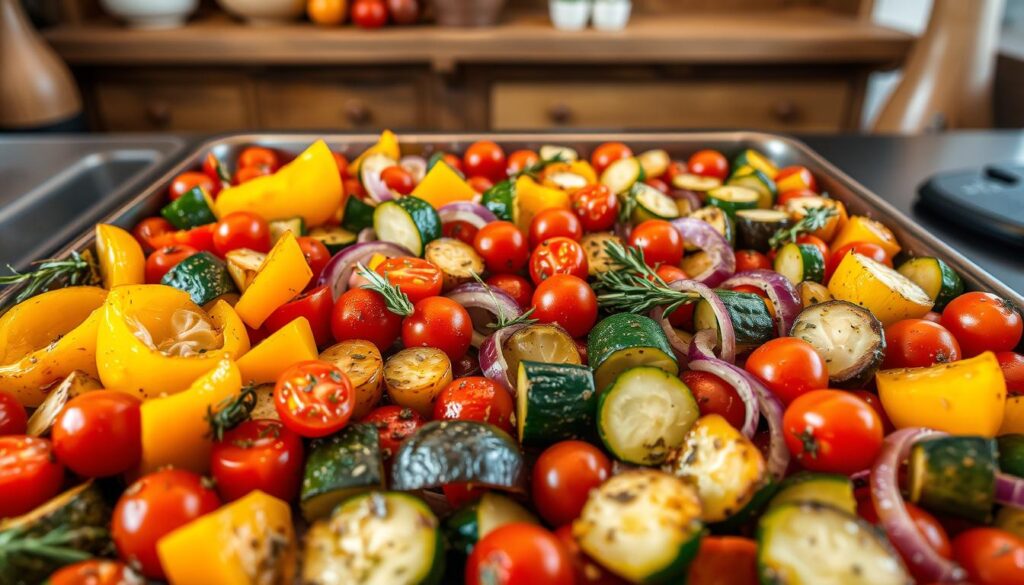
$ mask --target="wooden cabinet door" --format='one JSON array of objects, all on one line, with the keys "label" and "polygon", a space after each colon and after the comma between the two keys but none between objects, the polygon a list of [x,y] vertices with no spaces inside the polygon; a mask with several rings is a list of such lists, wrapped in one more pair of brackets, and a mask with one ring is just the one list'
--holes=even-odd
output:
[{"label": "wooden cabinet door", "polygon": [[101,127],[108,131],[221,131],[240,130],[252,127],[253,117],[248,98],[248,90],[244,79],[215,81],[216,75],[207,78],[166,76],[99,79],[94,86],[95,113]]}]

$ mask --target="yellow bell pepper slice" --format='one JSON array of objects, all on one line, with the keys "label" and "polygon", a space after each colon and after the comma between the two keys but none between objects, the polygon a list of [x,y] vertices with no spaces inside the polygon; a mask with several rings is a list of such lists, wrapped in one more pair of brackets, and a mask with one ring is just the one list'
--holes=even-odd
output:
[{"label": "yellow bell pepper slice", "polygon": [[144,327],[155,341],[171,338],[178,334],[172,323],[172,317],[177,310],[188,310],[202,315],[202,309],[193,303],[186,292],[164,285],[138,285],[117,288],[108,295],[99,329],[96,358],[100,378],[106,388],[123,391],[134,394],[143,400],[176,393],[188,388],[196,379],[213,369],[226,356],[235,360],[249,350],[249,339],[243,323],[232,307],[224,301],[215,302],[208,315],[214,327],[221,333],[223,344],[218,350],[191,356],[174,356],[153,348],[135,335],[139,326]]},{"label": "yellow bell pepper slice", "polygon": [[145,255],[138,241],[127,231],[117,226],[106,224],[98,224],[95,229],[96,247],[99,264],[99,268],[104,288],[110,289],[115,286],[137,284],[143,284],[145,280]]},{"label": "yellow bell pepper slice", "polygon": [[244,380],[248,383],[274,383],[282,373],[292,365],[298,362],[318,359],[318,352],[313,333],[307,319],[303,317],[298,317],[265,339],[240,358],[237,362]]},{"label": "yellow bell pepper slice", "polygon": [[570,209],[570,199],[568,194],[561,190],[543,186],[527,175],[522,175],[516,180],[515,187],[519,211],[518,220],[518,227],[526,232],[534,216],[542,211],[551,208],[557,208]]},{"label": "yellow bell pepper slice", "polygon": [[393,160],[399,160],[401,155],[398,137],[390,130],[384,130],[380,136],[377,143],[366,150],[355,159],[349,163],[349,171],[352,176],[358,177],[361,164],[367,158],[375,154],[382,154]]},{"label": "yellow bell pepper slice", "polygon": [[290,232],[285,232],[271,250],[234,308],[244,322],[254,329],[258,329],[270,314],[299,294],[313,277],[312,272],[294,235]]},{"label": "yellow bell pepper slice", "polygon": [[292,161],[273,174],[253,179],[240,185],[224,189],[217,198],[215,208],[217,218],[238,211],[254,212],[269,221],[301,216],[309,228],[321,225],[334,217],[342,202],[342,185],[336,162],[330,150],[322,140],[318,140]]},{"label": "yellow bell pepper slice", "polygon": [[828,284],[828,289],[834,298],[859,305],[869,310],[886,326],[907,318],[921,318],[931,309],[934,303],[926,292],[917,285],[898,272],[889,267],[863,255],[850,251],[840,262]]},{"label": "yellow bell pepper slice", "polygon": [[293,583],[296,569],[297,549],[289,504],[256,489],[243,497],[189,523],[169,533],[157,542],[157,553],[170,585],[280,585]]},{"label": "yellow bell pepper slice", "polygon": [[1024,396],[1014,396],[1007,398],[1002,423],[998,433],[999,435],[1014,434],[1024,434]]},{"label": "yellow bell pepper slice", "polygon": [[458,201],[472,201],[476,197],[476,193],[471,186],[448,165],[443,162],[437,162],[410,194],[429,202],[434,208],[439,208],[446,204]]},{"label": "yellow bell pepper slice", "polygon": [[198,378],[188,389],[173,395],[146,401],[140,407],[142,457],[138,471],[141,476],[165,466],[172,466],[204,474],[208,469],[212,444],[209,424],[206,419],[209,409],[217,407],[223,400],[239,394],[242,384],[241,374],[236,364],[228,359],[221,359],[213,369]]},{"label": "yellow bell pepper slice", "polygon": [[834,250],[851,243],[858,242],[867,242],[876,244],[884,250],[890,259],[894,258],[902,249],[892,231],[882,223],[863,216],[852,216],[839,230],[830,244],[830,248]]},{"label": "yellow bell pepper slice", "polygon": [[0,317],[0,388],[12,393],[24,407],[37,407],[44,401],[52,384],[79,370],[94,377],[98,375],[96,365],[97,335],[107,291],[97,287],[75,286],[42,293],[17,304]]},{"label": "yellow bell pepper slice", "polygon": [[924,427],[959,435],[979,435],[993,438],[1003,423],[1006,401],[1006,386],[1004,376],[997,360],[992,352],[985,352],[973,358],[922,368],[907,368],[881,371],[876,374],[877,390],[886,413],[897,428]]}]

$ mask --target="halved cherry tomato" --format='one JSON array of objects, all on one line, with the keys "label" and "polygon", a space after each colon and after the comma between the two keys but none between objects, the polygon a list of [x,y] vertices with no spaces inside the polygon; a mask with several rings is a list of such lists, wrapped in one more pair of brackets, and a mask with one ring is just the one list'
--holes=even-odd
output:
[{"label": "halved cherry tomato", "polygon": [[494,530],[478,541],[469,557],[465,567],[465,585],[523,585],[528,584],[543,585],[574,585],[575,577],[571,558],[559,539],[547,530],[534,524],[518,522],[504,525]]},{"label": "halved cherry tomato", "polygon": [[618,199],[606,185],[590,185],[579,190],[571,195],[571,203],[572,209],[579,218],[585,231],[591,232],[611,229],[616,221],[618,213]]},{"label": "halved cherry tomato", "polygon": [[609,165],[619,160],[632,157],[633,153],[629,147],[620,142],[608,142],[598,146],[592,153],[591,158],[591,165],[599,176]]},{"label": "halved cherry tomato", "polygon": [[320,437],[335,433],[348,424],[355,406],[355,392],[346,374],[338,368],[322,361],[311,360],[294,364],[279,377],[273,391],[275,406],[281,420],[288,429],[304,437]]},{"label": "halved cherry tomato", "polygon": [[807,167],[798,165],[784,167],[778,170],[774,180],[778,190],[783,193],[800,189],[805,189],[814,192],[818,192],[818,186],[815,177]]},{"label": "halved cherry tomato", "polygon": [[530,272],[531,278],[536,285],[555,274],[570,274],[586,280],[588,273],[588,263],[585,252],[579,243],[567,237],[554,237],[544,241],[533,250],[530,260]]},{"label": "halved cherry tomato", "polygon": [[22,435],[0,436],[0,495],[0,519],[16,516],[27,513],[56,495],[60,489],[64,475],[64,469],[53,453],[51,442],[46,439]]},{"label": "halved cherry tomato", "polygon": [[48,578],[47,585],[144,585],[144,581],[125,564],[117,561],[102,559],[90,559],[65,566],[54,573]]},{"label": "halved cherry tomato", "polygon": [[259,177],[271,174],[271,172],[268,167],[251,166],[247,167],[241,167],[236,170],[232,180],[233,185],[240,185]]},{"label": "halved cherry tomato", "polygon": [[565,237],[577,241],[582,237],[583,231],[582,223],[572,211],[560,208],[551,208],[538,213],[532,220],[529,229],[529,246],[533,249],[546,240],[555,237]]},{"label": "halved cherry tomato", "polygon": [[759,584],[757,565],[757,544],[751,539],[734,536],[710,536],[702,539],[697,555],[691,564],[686,581],[687,585],[755,585]]},{"label": "halved cherry tomato", "polygon": [[881,449],[884,434],[881,420],[873,408],[855,395],[841,390],[824,389],[808,392],[798,397],[786,408],[783,418],[784,437],[789,450],[804,468],[815,471],[835,473],[850,474],[869,468]]},{"label": "halved cherry tomato", "polygon": [[535,151],[523,149],[514,151],[509,155],[507,163],[507,175],[511,176],[515,175],[532,166],[540,162],[539,156]]},{"label": "halved cherry tomato", "polygon": [[664,181],[659,178],[647,178],[644,182],[645,184],[654,188],[660,192],[665,194],[669,193],[670,189],[669,185]]},{"label": "halved cherry tomato", "polygon": [[275,310],[265,321],[262,328],[269,334],[280,329],[299,317],[304,317],[309,323],[317,345],[323,347],[330,343],[332,339],[331,331],[334,303],[331,289],[327,284],[311,289]]},{"label": "halved cherry tomato", "polygon": [[345,155],[335,152],[331,152],[338,168],[339,175],[342,179],[351,178],[349,174],[349,160]]},{"label": "halved cherry tomato", "polygon": [[378,407],[367,414],[361,422],[375,425],[378,429],[380,447],[385,458],[390,458],[395,454],[403,441],[418,430],[425,422],[421,415],[412,409],[396,405],[386,405]]},{"label": "halved cherry tomato", "polygon": [[335,302],[332,314],[331,329],[334,339],[338,342],[351,339],[363,339],[375,344],[381,352],[386,352],[400,335],[402,324],[402,317],[388,310],[383,297],[377,292],[359,288],[346,291]]},{"label": "halved cherry tomato", "polygon": [[642,251],[645,262],[650,266],[661,264],[676,266],[681,262],[684,254],[683,240],[678,230],[668,221],[653,219],[645,221],[634,227],[629,237],[629,245]]},{"label": "halved cherry tomato", "polygon": [[437,396],[434,408],[434,420],[467,420],[490,423],[511,434],[514,428],[513,415],[515,407],[512,396],[504,387],[485,377],[475,376],[456,379],[446,386]]},{"label": "halved cherry tomato", "polygon": [[260,216],[254,213],[243,211],[237,211],[224,216],[216,225],[216,229],[213,235],[213,242],[216,252],[222,256],[233,250],[244,248],[265,253],[271,249],[271,241],[268,222]]},{"label": "halved cherry tomato", "polygon": [[996,353],[996,357],[999,363],[1006,381],[1007,390],[1010,395],[1017,395],[1024,394],[1024,355],[1010,351]]},{"label": "halved cherry tomato", "polygon": [[216,186],[213,180],[203,172],[187,171],[174,178],[169,188],[169,197],[171,201],[176,200],[196,187],[201,187],[209,193],[212,193]]},{"label": "halved cherry tomato", "polygon": [[471,188],[477,193],[481,194],[494,186],[494,182],[485,177],[479,176],[468,178],[467,181]]},{"label": "halved cherry tomato", "polygon": [[776,205],[783,206],[791,200],[794,199],[806,197],[815,197],[819,194],[809,189],[794,189],[794,190],[781,191],[776,200]]},{"label": "halved cherry tomato", "polygon": [[542,518],[549,524],[556,527],[567,524],[579,517],[590,492],[612,475],[611,461],[600,449],[584,441],[569,440],[556,443],[542,452],[534,465],[531,485],[533,501]]},{"label": "halved cherry tomato", "polygon": [[555,536],[560,540],[568,553],[574,568],[576,585],[627,585],[626,581],[609,572],[583,552],[572,533],[572,524],[565,524],[554,531]]},{"label": "halved cherry tomato", "polygon": [[136,481],[123,492],[114,509],[111,524],[111,535],[121,559],[130,565],[138,568],[144,576],[153,579],[164,579],[164,573],[156,549],[157,542],[164,536],[178,528],[218,508],[221,502],[211,484],[197,474],[180,469],[165,469],[146,475]]},{"label": "halved cherry tomato", "polygon": [[699,408],[701,415],[714,414],[720,415],[736,429],[742,428],[745,418],[746,407],[734,388],[719,377],[708,372],[689,370],[681,373],[679,377],[689,388]]},{"label": "halved cherry tomato", "polygon": [[800,338],[784,337],[771,340],[754,350],[748,358],[744,368],[763,382],[784,404],[788,405],[800,395],[816,389],[828,388],[828,374],[825,362],[810,344]]},{"label": "halved cherry tomato", "polygon": [[982,292],[968,292],[952,300],[943,310],[941,322],[954,336],[960,344],[964,357],[973,357],[987,350],[996,352],[1012,351],[1021,340],[1024,325],[1021,315],[1012,303],[993,294]]},{"label": "halved cherry tomato", "polygon": [[316,282],[325,267],[331,258],[331,254],[324,244],[320,240],[307,236],[298,236],[296,240],[313,274],[313,278],[310,280],[311,285]]},{"label": "halved cherry tomato", "polygon": [[[669,315],[668,320],[674,327],[686,329],[690,329],[692,325],[693,314],[696,303],[682,304]],[[678,280],[686,280],[690,278],[685,271],[677,266],[666,264],[659,265],[655,272],[661,279],[667,283],[671,283]]]},{"label": "halved cherry tomato", "polygon": [[1024,582],[1024,540],[1009,532],[995,528],[983,527],[965,531],[954,538],[952,545],[955,559],[966,571],[971,582],[977,585],[1016,585]]},{"label": "halved cherry tomato", "polygon": [[883,369],[921,367],[925,367],[940,363],[947,363],[960,359],[960,347],[953,335],[942,325],[921,319],[905,319],[886,327],[884,332],[886,344]]},{"label": "halved cherry tomato", "polygon": [[245,421],[225,433],[222,439],[214,442],[211,452],[211,473],[216,483],[217,491],[225,502],[238,499],[257,489],[285,501],[291,501],[297,496],[303,469],[303,446],[301,437],[276,420],[260,419]]},{"label": "halved cherry tomato", "polygon": [[165,234],[172,233],[176,230],[170,222],[161,217],[150,217],[142,220],[133,228],[132,233],[144,250],[149,251],[159,247],[153,243],[156,238]]},{"label": "halved cherry tomato", "polygon": [[830,253],[826,258],[826,280],[830,279],[835,269],[846,255],[851,251],[870,258],[891,268],[893,266],[892,261],[884,249],[876,244],[868,242],[852,242],[843,246]]},{"label": "halved cherry tomato", "polygon": [[506,221],[498,221],[489,223],[479,230],[474,239],[473,246],[484,260],[487,268],[492,273],[517,273],[526,265],[530,254],[526,238],[514,224]]},{"label": "halved cherry tomato", "polygon": [[388,188],[397,192],[402,195],[407,195],[411,193],[415,187],[415,182],[412,176],[405,169],[397,165],[385,168],[381,173],[381,179]]},{"label": "halved cherry tomato", "polygon": [[521,276],[512,274],[497,274],[490,277],[485,281],[488,285],[509,294],[524,311],[530,307],[531,302],[534,291],[534,288],[530,281]]},{"label": "halved cherry tomato", "polygon": [[532,316],[542,323],[558,323],[573,337],[582,337],[590,331],[597,319],[597,301],[595,293],[586,281],[574,275],[557,274],[546,279],[537,286],[532,299],[534,310]]},{"label": "halved cherry tomato", "polygon": [[494,183],[505,179],[507,169],[506,156],[502,148],[493,141],[485,140],[476,142],[468,147],[463,157],[464,171],[467,176],[480,176],[488,178]]},{"label": "halved cherry tomato", "polygon": [[396,286],[409,297],[410,302],[415,303],[425,298],[439,295],[442,289],[443,281],[443,275],[440,269],[432,263],[424,259],[409,257],[388,258],[376,267],[375,272],[385,277],[392,284]]},{"label": "halved cherry tomato", "polygon": [[772,264],[766,255],[754,250],[739,250],[735,252],[736,262],[736,272],[752,270],[772,270]]},{"label": "halved cherry tomato", "polygon": [[239,168],[246,168],[255,167],[268,170],[270,172],[276,172],[280,166],[280,159],[277,152],[269,148],[258,146],[251,146],[244,149],[239,155],[236,166]]},{"label": "halved cherry tomato", "polygon": [[475,225],[469,222],[460,220],[454,220],[443,223],[442,227],[442,236],[457,239],[472,246],[477,233],[478,229]]},{"label": "halved cherry tomato", "polygon": [[166,246],[155,250],[147,257],[145,267],[145,278],[147,284],[159,284],[166,273],[183,260],[199,252],[197,249],[187,245]]},{"label": "halved cherry tomato", "polygon": [[0,389],[0,435],[18,435],[25,434],[27,427],[27,423],[28,417],[25,409],[15,397],[9,392]]},{"label": "halved cherry tomato", "polygon": [[702,176],[718,178],[723,181],[726,179],[729,169],[729,164],[725,156],[721,153],[715,150],[701,150],[694,153],[689,159],[687,164],[690,173]]},{"label": "halved cherry tomato", "polygon": [[421,346],[438,348],[446,353],[450,360],[454,362],[464,356],[472,341],[473,323],[466,309],[456,302],[445,297],[434,296],[423,299],[414,304],[414,312],[404,320],[402,326],[402,341],[405,347],[417,347]]},{"label": "halved cherry tomato", "polygon": [[53,448],[57,456],[69,469],[84,477],[108,477],[128,471],[138,465],[142,453],[140,400],[126,393],[113,391],[101,391],[82,394],[70,400],[56,418],[52,431]]}]

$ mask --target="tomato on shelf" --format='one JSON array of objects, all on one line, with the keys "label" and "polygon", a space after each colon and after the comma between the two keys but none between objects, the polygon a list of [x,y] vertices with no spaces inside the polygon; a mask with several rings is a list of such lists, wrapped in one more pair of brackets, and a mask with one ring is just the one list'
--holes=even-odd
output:
[{"label": "tomato on shelf", "polygon": [[54,454],[51,442],[46,439],[22,435],[0,436],[0,492],[4,497],[0,499],[0,519],[12,517],[27,513],[56,495],[60,488],[64,477],[64,468]]},{"label": "tomato on shelf", "polygon": [[351,9],[351,17],[353,22],[361,28],[370,29],[380,28],[387,24],[388,18],[388,11],[384,0],[355,0]]},{"label": "tomato on shelf", "polygon": [[579,243],[567,237],[554,237],[545,240],[536,247],[531,254],[529,268],[531,278],[536,285],[556,274],[570,274],[585,280],[588,275],[588,264],[585,252]]},{"label": "tomato on shelf", "polygon": [[210,470],[221,498],[226,502],[234,501],[254,490],[259,490],[285,501],[292,501],[298,495],[304,460],[304,450],[301,437],[278,421],[263,419],[245,421],[225,433],[221,439],[214,442],[211,452]]},{"label": "tomato on shelf", "polygon": [[347,375],[335,366],[321,361],[307,361],[294,364],[279,377],[274,389],[274,403],[281,420],[288,429],[303,437],[322,437],[336,432],[347,426],[355,406],[355,392]]}]

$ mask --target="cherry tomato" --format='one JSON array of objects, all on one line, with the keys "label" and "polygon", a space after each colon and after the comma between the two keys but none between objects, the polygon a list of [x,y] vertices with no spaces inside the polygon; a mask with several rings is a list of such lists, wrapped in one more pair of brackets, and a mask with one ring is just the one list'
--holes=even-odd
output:
[{"label": "cherry tomato", "polygon": [[688,168],[685,161],[676,160],[672,160],[666,170],[662,178],[671,185],[671,184],[676,176],[688,173]]},{"label": "cherry tomato", "polygon": [[582,225],[578,217],[570,210],[558,208],[551,208],[541,212],[535,216],[531,222],[529,230],[529,246],[533,249],[546,240],[555,237],[565,237],[577,241],[582,237],[583,231]]},{"label": "cherry tomato", "polygon": [[241,211],[228,214],[219,220],[213,235],[213,243],[215,251],[222,257],[232,250],[244,248],[264,253],[269,252],[271,245],[269,226],[266,220],[254,213]]},{"label": "cherry tomato", "polygon": [[142,452],[140,401],[132,395],[116,391],[87,392],[70,400],[56,418],[52,433],[54,451],[59,459],[76,474],[86,477],[106,477],[126,472],[139,464]]},{"label": "cherry tomato", "polygon": [[818,192],[818,186],[815,177],[807,167],[796,165],[780,168],[774,179],[777,187],[780,192],[787,192],[801,189],[805,189],[814,192]]},{"label": "cherry tomato", "polygon": [[905,319],[886,327],[884,332],[886,345],[883,369],[925,367],[940,363],[947,363],[960,359],[960,347],[953,335],[942,325],[921,319]]},{"label": "cherry tomato", "polygon": [[597,300],[594,292],[587,282],[576,276],[565,274],[557,274],[546,279],[538,285],[533,295],[532,304],[535,310],[532,316],[542,323],[558,323],[573,337],[581,337],[590,331],[597,319]]},{"label": "cherry tomato", "polygon": [[254,179],[271,174],[270,168],[255,166],[250,166],[248,167],[241,167],[236,170],[232,180],[233,185],[240,185],[248,182]]},{"label": "cherry tomato", "polygon": [[474,242],[478,229],[475,225],[469,222],[460,220],[446,221],[442,226],[442,236],[457,239],[472,246]]},{"label": "cherry tomato", "polygon": [[878,395],[868,390],[859,389],[857,390],[849,390],[850,393],[856,396],[873,408],[881,421],[883,426],[883,430],[885,434],[892,432],[894,428],[884,408]]},{"label": "cherry tomato", "polygon": [[226,174],[226,172],[221,162],[214,153],[208,152],[203,162],[202,168],[202,172],[208,176],[213,183],[214,188],[210,190],[210,195],[216,197],[224,186],[230,182],[230,178]]},{"label": "cherry tomato", "polygon": [[276,151],[265,147],[257,146],[251,146],[244,149],[238,156],[237,163],[237,168],[249,168],[253,167],[265,169],[272,173],[277,171],[280,167],[280,160]]},{"label": "cherry tomato", "polygon": [[529,258],[529,251],[527,240],[519,229],[512,223],[505,221],[490,222],[479,230],[474,239],[473,246],[484,260],[487,268],[492,273],[515,273],[520,271],[526,264]]},{"label": "cherry tomato", "polygon": [[172,231],[156,235],[151,238],[152,247],[157,248],[182,245],[190,246],[200,251],[208,251],[215,252],[213,242],[217,224],[208,224],[188,230],[184,230]]},{"label": "cherry tomato", "polygon": [[684,245],[682,237],[677,229],[670,222],[654,219],[645,221],[634,227],[629,237],[629,245],[642,251],[646,263],[651,266],[662,264],[677,266],[682,260],[684,253]]},{"label": "cherry tomato", "polygon": [[316,344],[321,347],[325,346],[332,341],[331,331],[334,303],[331,289],[327,284],[310,290],[279,307],[266,319],[262,328],[269,334],[281,329],[299,317],[304,317],[308,322],[312,331]]},{"label": "cherry tomato", "polygon": [[275,406],[281,420],[288,429],[304,437],[320,437],[335,433],[348,424],[355,406],[355,392],[347,375],[337,367],[323,361],[309,360],[294,364],[279,377],[273,391]]},{"label": "cherry tomato", "polygon": [[965,357],[973,357],[987,350],[996,352],[1013,350],[1020,341],[1024,327],[1020,313],[1010,302],[990,293],[978,292],[968,292],[952,300],[942,312],[941,324],[951,332],[959,343]]},{"label": "cherry tomato", "polygon": [[607,142],[597,147],[593,152],[591,156],[591,165],[599,176],[609,165],[619,160],[632,157],[633,153],[629,147],[620,142]]},{"label": "cherry tomato", "polygon": [[723,181],[726,179],[729,169],[729,164],[725,156],[720,152],[713,150],[700,150],[692,155],[688,161],[687,165],[690,173],[702,176],[718,178]]},{"label": "cherry tomato", "polygon": [[497,274],[487,279],[486,283],[490,286],[509,294],[524,311],[530,307],[534,290],[533,285],[524,277],[512,274]]},{"label": "cherry tomato", "polygon": [[63,481],[64,469],[55,457],[51,443],[46,439],[22,435],[10,435],[0,437],[0,494],[4,494],[0,501],[0,519],[22,515],[42,504],[57,494]]},{"label": "cherry tomato", "polygon": [[472,177],[466,181],[476,193],[482,194],[494,186],[494,184],[489,178],[478,176],[476,177]]},{"label": "cherry tomato", "polygon": [[9,392],[0,389],[0,435],[20,435],[25,434],[27,427],[27,423],[28,417],[25,409],[15,397]]},{"label": "cherry tomato", "polygon": [[772,264],[766,255],[754,250],[739,250],[735,252],[736,262],[736,272],[752,270],[772,270]]},{"label": "cherry tomato", "polygon": [[784,337],[771,340],[754,350],[748,358],[745,366],[746,370],[762,381],[784,404],[788,405],[800,395],[812,390],[828,387],[828,374],[825,362],[809,343],[801,339],[789,337]]},{"label": "cherry tomato", "polygon": [[869,468],[881,449],[884,436],[882,422],[873,408],[858,397],[845,391],[825,389],[808,392],[798,397],[786,408],[783,418],[784,437],[789,450],[804,468],[815,471],[850,474]]},{"label": "cherry tomato", "polygon": [[506,389],[488,378],[475,376],[456,379],[446,386],[437,396],[434,408],[434,420],[467,420],[490,423],[512,435],[514,427],[514,405],[512,396]]},{"label": "cherry tomato", "polygon": [[584,187],[571,195],[571,203],[572,209],[580,219],[583,229],[588,232],[608,230],[612,228],[617,218],[618,212],[618,199],[607,186],[597,184]]},{"label": "cherry tomato", "polygon": [[830,278],[835,269],[846,255],[851,251],[860,254],[885,265],[891,268],[893,266],[892,260],[881,246],[868,242],[851,242],[837,249],[827,256],[826,271],[826,281]]},{"label": "cherry tomato", "polygon": [[721,415],[732,426],[737,429],[742,428],[745,418],[746,407],[734,388],[719,377],[709,372],[687,370],[680,374],[680,378],[690,389],[698,405],[701,415],[714,414]]},{"label": "cherry tomato", "polygon": [[164,275],[180,262],[185,259],[199,252],[191,246],[183,245],[161,247],[155,250],[147,257],[145,267],[145,278],[147,284],[160,284]]},{"label": "cherry tomato", "polygon": [[[912,519],[917,530],[938,554],[945,558],[951,559],[953,555],[952,545],[946,532],[941,523],[928,512],[909,502],[904,502],[907,512]],[[857,504],[857,514],[862,518],[872,524],[878,525],[880,520],[869,493],[866,489],[867,494],[863,497],[858,497]]]},{"label": "cherry tomato", "polygon": [[353,22],[361,28],[370,29],[382,28],[387,22],[388,18],[388,11],[384,0],[356,0],[351,9],[351,17]]},{"label": "cherry tomato", "polygon": [[952,544],[955,559],[966,571],[971,582],[977,585],[1012,585],[1024,583],[1024,540],[1009,532],[995,528],[983,527],[968,530],[956,536]]},{"label": "cherry tomato", "polygon": [[90,559],[65,566],[54,573],[48,578],[47,585],[144,585],[144,581],[126,565],[120,562],[104,559]]},{"label": "cherry tomato", "polygon": [[133,235],[146,252],[154,249],[159,246],[153,243],[156,238],[172,233],[176,231],[172,224],[162,217],[150,217],[142,220],[132,230]]},{"label": "cherry tomato", "polygon": [[375,425],[378,429],[379,441],[382,452],[386,458],[392,457],[397,451],[403,441],[418,430],[425,422],[421,415],[409,408],[396,405],[387,405],[378,407],[367,414],[361,422]]},{"label": "cherry tomato", "polygon": [[510,176],[517,174],[541,161],[538,154],[535,151],[523,149],[514,151],[509,155],[507,163],[507,175]]},{"label": "cherry tomato", "polygon": [[608,457],[597,447],[583,441],[569,440],[554,444],[541,453],[534,466],[531,486],[533,500],[542,518],[550,525],[557,527],[570,523],[579,516],[591,490],[597,487],[611,476],[612,466]]},{"label": "cherry tomato", "polygon": [[338,166],[339,175],[342,179],[351,178],[349,174],[349,160],[345,155],[336,152],[332,152],[337,168]]},{"label": "cherry tomato", "polygon": [[296,239],[308,265],[310,266],[313,276],[310,282],[315,283],[332,256],[328,249],[320,240],[307,236],[298,236]]},{"label": "cherry tomato", "polygon": [[[668,320],[674,327],[686,329],[691,329],[694,309],[697,303],[682,304],[669,315]],[[659,265],[655,272],[665,283],[669,283],[679,280],[686,280],[690,278],[685,271],[677,266],[666,264]]]},{"label": "cherry tomato", "polygon": [[176,469],[165,469],[146,475],[136,481],[123,492],[114,509],[111,524],[111,535],[122,560],[134,567],[138,567],[143,575],[152,579],[164,579],[164,572],[157,554],[157,542],[164,536],[178,528],[218,508],[221,503],[216,493],[205,479],[192,472]]},{"label": "cherry tomato", "polygon": [[466,174],[464,167],[463,160],[458,156],[451,153],[443,153],[442,160],[465,178]]},{"label": "cherry tomato", "polygon": [[758,585],[757,554],[757,545],[753,540],[734,536],[712,536],[702,538],[697,556],[691,564],[686,581],[687,585]]},{"label": "cherry tomato", "polygon": [[364,187],[359,179],[350,177],[342,180],[344,194],[348,196],[354,196],[365,199],[367,195]]},{"label": "cherry tomato", "polygon": [[172,202],[197,187],[201,187],[209,193],[213,191],[216,186],[213,180],[203,172],[187,171],[174,178],[169,189],[169,197]]},{"label": "cherry tomato", "polygon": [[415,182],[412,176],[405,169],[398,165],[394,165],[383,170],[381,174],[381,179],[388,188],[397,192],[402,195],[407,195],[411,193],[415,187]]},{"label": "cherry tomato", "polygon": [[668,194],[670,190],[669,185],[664,181],[659,178],[647,178],[644,183],[656,189],[660,192],[664,194]]},{"label": "cherry tomato", "polygon": [[588,275],[588,264],[585,252],[579,243],[569,238],[563,237],[554,237],[544,241],[532,252],[529,265],[531,278],[536,285],[555,274],[571,274],[585,280]]},{"label": "cherry tomato", "polygon": [[478,541],[469,557],[465,567],[465,585],[522,585],[526,584],[545,585],[574,585],[575,581],[572,560],[559,539],[546,529],[531,523],[515,522],[497,528]]},{"label": "cherry tomato", "polygon": [[212,447],[210,469],[220,495],[225,502],[236,500],[257,489],[285,501],[291,501],[297,496],[303,469],[303,445],[301,437],[276,420],[260,419],[246,421],[226,432],[221,440],[215,441]]},{"label": "cherry tomato", "polygon": [[454,362],[466,354],[472,339],[473,323],[466,309],[456,302],[448,298],[435,296],[423,299],[415,304],[413,313],[405,319],[402,325],[402,341],[405,347],[414,347],[421,346],[438,348],[446,353],[450,360]]},{"label": "cherry tomato", "polygon": [[332,314],[331,329],[334,338],[337,342],[353,339],[364,339],[374,344],[383,353],[389,349],[401,333],[402,317],[389,311],[383,298],[378,292],[362,289],[351,289],[342,294],[335,302]]},{"label": "cherry tomato", "polygon": [[572,533],[572,524],[565,524],[554,531],[555,536],[560,540],[571,558],[574,569],[576,585],[627,585],[627,582],[606,570],[584,553]]},{"label": "cherry tomato", "polygon": [[474,143],[466,150],[463,159],[463,167],[467,176],[480,176],[488,178],[493,182],[499,182],[505,178],[507,167],[506,156],[502,148],[494,142],[485,140]]},{"label": "cherry tomato", "polygon": [[408,257],[389,258],[379,264],[374,271],[386,277],[389,282],[397,287],[408,296],[410,301],[414,304],[423,299],[440,294],[443,286],[443,275],[440,269],[432,263],[424,259]]},{"label": "cherry tomato", "polygon": [[1009,351],[996,353],[996,357],[1002,370],[1006,383],[1008,392],[1010,396],[1024,394],[1024,355]]}]

